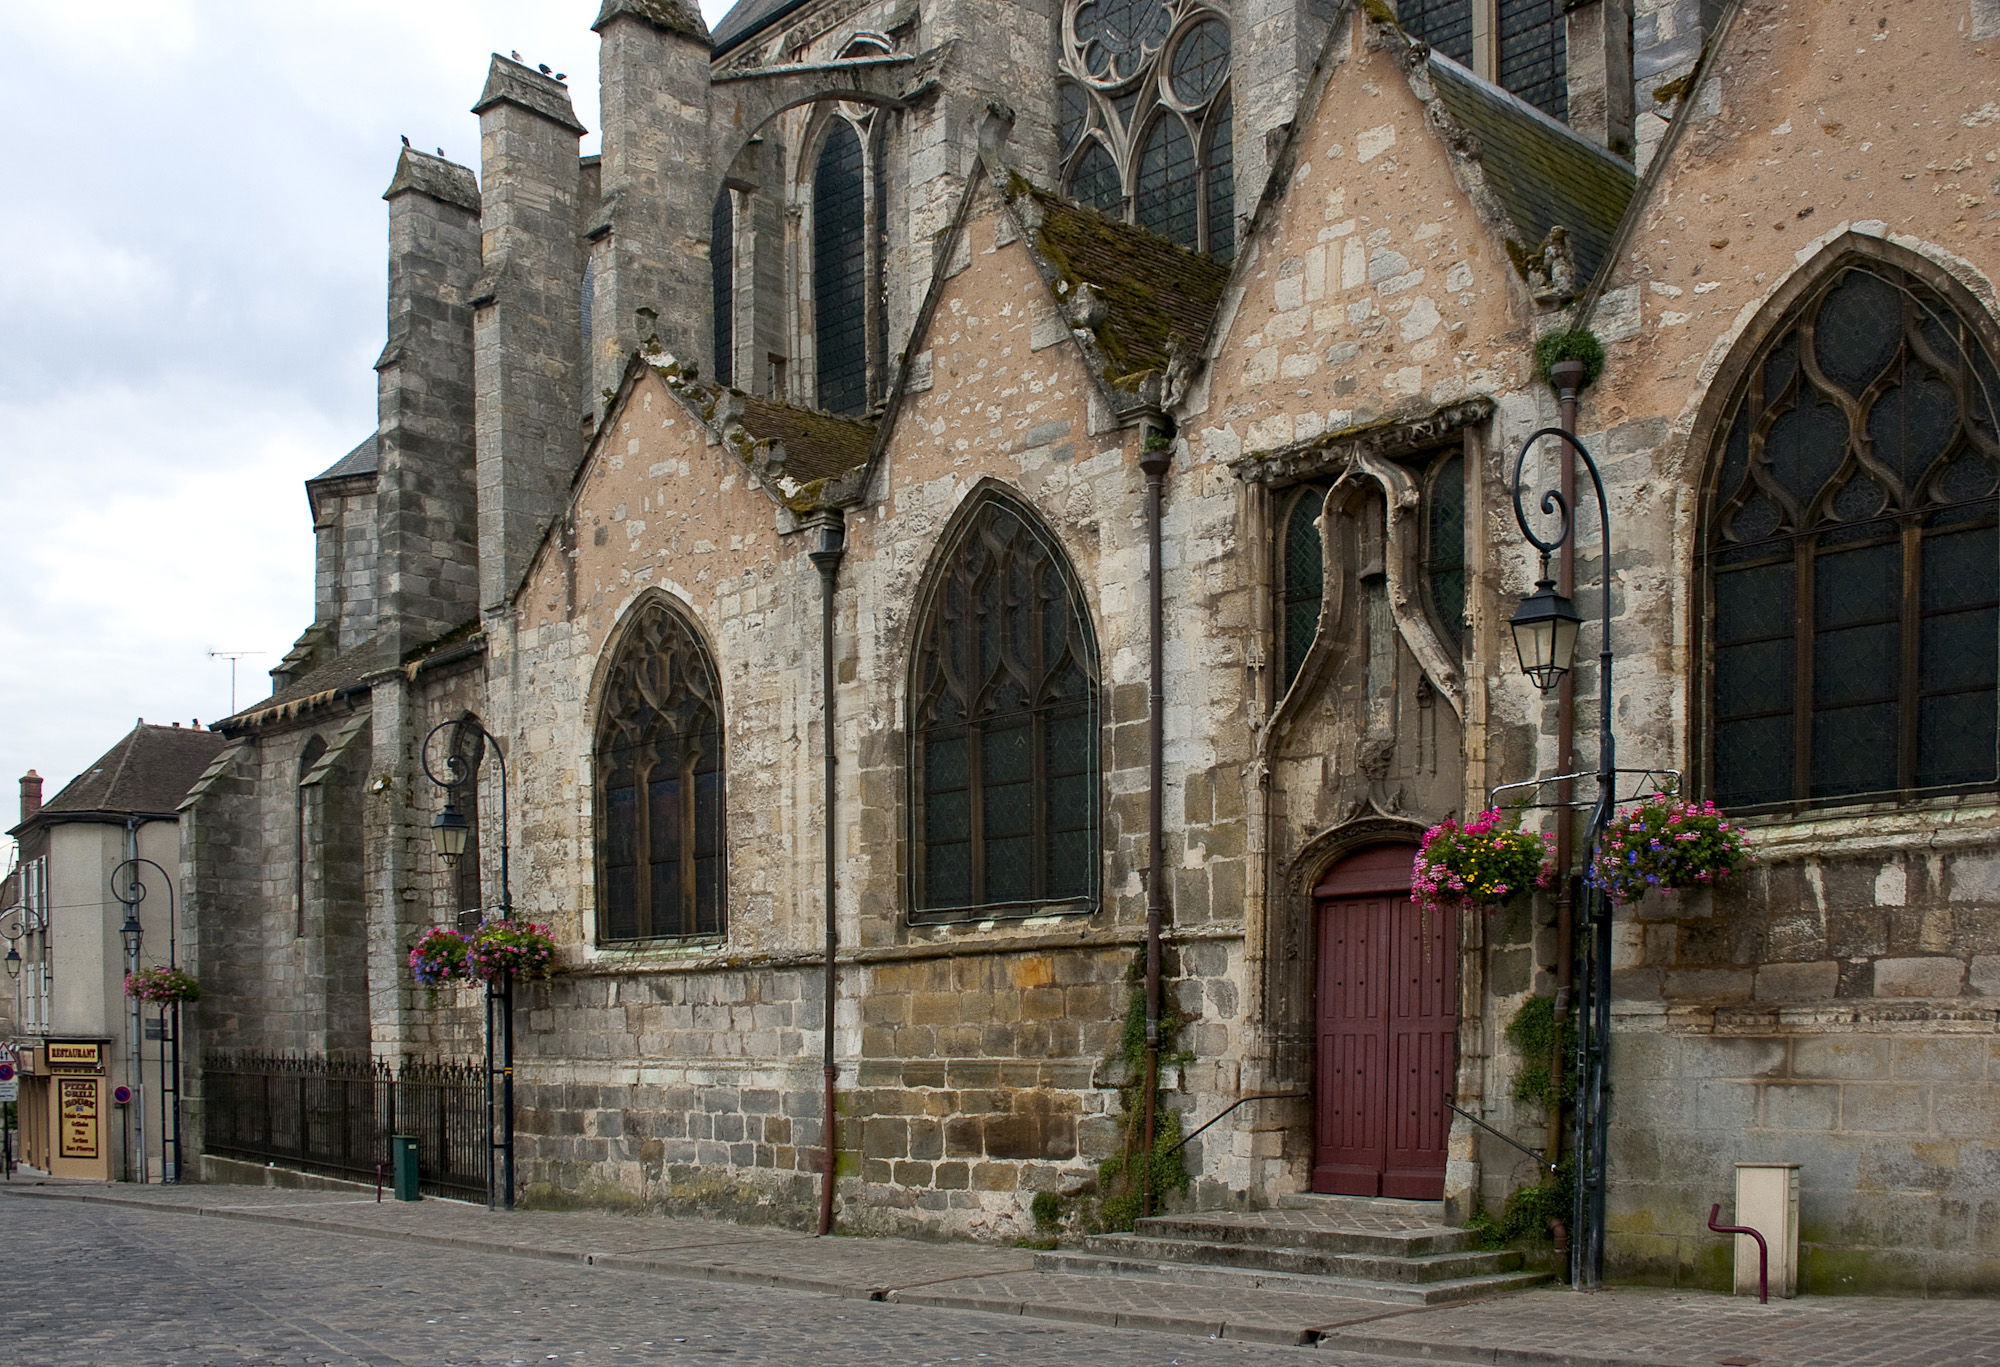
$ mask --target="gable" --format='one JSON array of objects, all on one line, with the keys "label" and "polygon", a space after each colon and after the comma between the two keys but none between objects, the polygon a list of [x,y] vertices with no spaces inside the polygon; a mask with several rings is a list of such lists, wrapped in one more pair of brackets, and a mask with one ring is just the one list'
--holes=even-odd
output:
[{"label": "gable", "polygon": [[1534,309],[1507,249],[1513,222],[1465,149],[1446,145],[1404,67],[1412,49],[1394,30],[1358,19],[1336,30],[1326,57],[1327,74],[1289,148],[1290,178],[1263,206],[1237,266],[1204,385],[1191,397],[1191,427],[1199,454],[1226,461],[1390,419],[1429,413],[1475,395],[1514,388],[1530,373]]}]

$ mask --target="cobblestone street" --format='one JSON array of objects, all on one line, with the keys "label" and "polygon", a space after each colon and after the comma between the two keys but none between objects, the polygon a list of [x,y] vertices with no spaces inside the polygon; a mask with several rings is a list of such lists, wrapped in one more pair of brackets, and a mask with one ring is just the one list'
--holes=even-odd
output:
[{"label": "cobblestone street", "polygon": [[0,1335],[0,1363],[8,1367],[242,1367],[369,1364],[470,1365],[785,1364],[789,1367],[940,1367],[993,1362],[1038,1367],[1085,1363],[1098,1367],[1247,1367],[1287,1362],[1386,1367],[1392,1359],[1215,1342],[852,1299],[765,1287],[722,1285],[614,1269],[383,1241],[267,1224],[196,1219],[180,1214],[52,1201],[0,1200],[0,1252],[10,1308]]}]

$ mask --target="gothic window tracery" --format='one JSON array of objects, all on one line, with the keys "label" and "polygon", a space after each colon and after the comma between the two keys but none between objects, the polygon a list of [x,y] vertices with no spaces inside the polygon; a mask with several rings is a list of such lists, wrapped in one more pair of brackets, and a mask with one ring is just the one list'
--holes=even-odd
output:
[{"label": "gothic window tracery", "polygon": [[1423,569],[1432,615],[1446,643],[1462,653],[1467,603],[1465,538],[1465,462],[1463,452],[1455,449],[1436,460],[1428,478],[1424,508]]},{"label": "gothic window tracery", "polygon": [[1227,11],[1199,0],[1069,0],[1064,16],[1056,124],[1065,194],[1080,203],[1132,221],[1184,247],[1229,260],[1234,249],[1233,143],[1229,89],[1231,38]]},{"label": "gothic window tracery", "polygon": [[691,625],[677,612],[657,600],[644,607],[627,633],[605,683],[596,736],[599,939],[607,943],[669,937],[714,936],[724,933],[724,802],[719,689],[714,663]]},{"label": "gothic window tracery", "polygon": [[911,916],[914,921],[946,921],[1095,907],[1098,885],[1098,812],[1097,667],[1095,643],[1077,580],[1060,550],[1028,511],[1004,496],[986,494],[970,512],[936,570],[916,630],[909,721],[911,744]]},{"label": "gothic window tracery", "polygon": [[1967,790],[2000,779],[2000,689],[2000,447],[1994,420],[2000,373],[1973,316],[1917,272],[1857,254],[1808,291],[1751,358],[1721,425],[1703,549],[1711,647],[1708,722],[1712,796],[1725,806],[1775,807]]}]

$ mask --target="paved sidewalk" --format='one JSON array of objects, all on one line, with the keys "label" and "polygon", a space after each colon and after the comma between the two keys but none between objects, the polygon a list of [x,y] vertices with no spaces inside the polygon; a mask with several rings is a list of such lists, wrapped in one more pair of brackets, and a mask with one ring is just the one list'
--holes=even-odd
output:
[{"label": "paved sidewalk", "polygon": [[371,1195],[216,1185],[147,1186],[62,1182],[28,1176],[0,1186],[0,1195],[123,1205],[213,1218],[271,1222],[335,1232],[720,1281],[1077,1323],[1316,1347],[1328,1363],[1358,1355],[1516,1367],[2000,1367],[2000,1305],[1992,1301],[1918,1301],[1862,1298],[1810,1298],[1763,1307],[1743,1298],[1637,1290],[1584,1295],[1553,1288],[1440,1308],[1397,1306],[1285,1290],[1227,1289],[1131,1278],[1038,1274],[1026,1251],[971,1244],[856,1238],[817,1239],[794,1231],[651,1215],[550,1211],[493,1212],[457,1201],[376,1202]]}]

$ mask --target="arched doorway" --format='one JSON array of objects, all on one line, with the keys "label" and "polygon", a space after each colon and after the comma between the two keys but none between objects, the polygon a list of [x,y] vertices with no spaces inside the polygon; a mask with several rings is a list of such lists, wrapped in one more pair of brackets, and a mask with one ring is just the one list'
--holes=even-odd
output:
[{"label": "arched doorway", "polygon": [[1455,911],[1427,911],[1409,899],[1413,846],[1395,844],[1369,847],[1343,859],[1326,873],[1313,890],[1317,947],[1313,1191],[1326,1193],[1431,1200],[1442,1198],[1449,1116],[1443,1103],[1454,1078],[1458,1000],[1457,921]]}]

